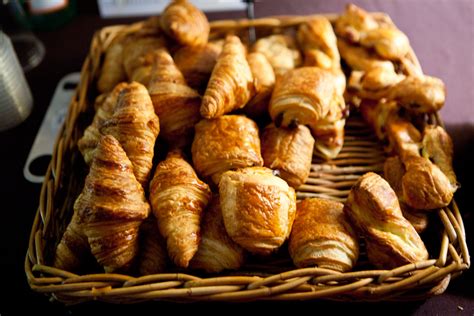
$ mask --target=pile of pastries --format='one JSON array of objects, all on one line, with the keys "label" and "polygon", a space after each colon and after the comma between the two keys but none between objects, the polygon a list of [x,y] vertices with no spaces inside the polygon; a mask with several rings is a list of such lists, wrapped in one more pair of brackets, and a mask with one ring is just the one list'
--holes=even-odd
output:
[{"label": "pile of pastries", "polygon": [[[441,80],[424,75],[409,55],[411,49],[407,37],[392,24],[352,5],[332,24],[325,17],[311,19],[289,31],[260,38],[254,44],[246,44],[235,34],[209,41],[210,27],[205,15],[186,0],[174,0],[154,23],[132,34],[118,35],[107,50],[97,82],[98,96],[95,102],[95,115],[77,145],[90,169],[82,191],[75,201],[72,219],[56,249],[54,266],[69,271],[80,271],[87,260],[95,261],[107,272],[131,272],[144,275],[163,272],[171,266],[214,273],[242,267],[250,254],[261,257],[269,256],[285,244],[296,267],[316,266],[339,271],[351,271],[359,258],[359,237],[364,236],[369,260],[376,267],[387,269],[428,258],[428,252],[419,234],[426,226],[428,212],[449,205],[457,187],[452,165],[452,141],[444,130],[423,121],[424,114],[436,112],[444,104],[445,90]],[[386,142],[390,157],[386,160],[383,177],[372,172],[361,176],[351,190],[346,203],[314,198],[297,201],[295,190],[308,179],[314,152],[327,159],[336,158],[344,142],[344,127],[350,106],[360,112],[379,138]],[[157,137],[167,144],[168,152],[165,159],[155,164]]]}]

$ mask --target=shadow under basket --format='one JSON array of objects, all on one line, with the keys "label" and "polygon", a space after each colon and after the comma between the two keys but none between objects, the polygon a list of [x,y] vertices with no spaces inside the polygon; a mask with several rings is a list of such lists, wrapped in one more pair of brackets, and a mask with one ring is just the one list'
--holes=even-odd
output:
[{"label": "shadow under basket", "polygon": [[[317,267],[297,269],[293,266],[285,245],[279,252],[267,260],[249,258],[248,263],[238,271],[230,271],[215,275],[172,269],[166,273],[138,277],[131,275],[102,273],[97,269],[82,275],[50,267],[53,252],[72,215],[74,201],[82,189],[87,169],[77,148],[77,143],[86,126],[86,119],[93,111],[94,84],[97,77],[104,52],[116,37],[139,31],[156,23],[156,17],[149,20],[130,25],[108,27],[100,30],[93,37],[89,54],[84,62],[81,73],[81,81],[71,102],[65,123],[59,133],[52,159],[47,171],[40,195],[39,205],[32,228],[24,268],[31,289],[49,296],[66,304],[72,304],[93,300],[115,303],[135,303],[152,300],[165,300],[177,302],[204,301],[298,300],[325,299],[344,301],[359,301],[418,300],[443,293],[451,280],[470,267],[470,262],[462,217],[454,199],[448,207],[431,212],[429,229],[421,236],[427,244],[431,259],[399,267],[392,270],[376,270],[368,264],[362,240],[360,260],[352,272],[342,273]],[[314,155],[309,180],[297,190],[297,198],[320,197],[344,202],[352,186],[360,176],[369,171],[381,173],[385,157],[383,147],[373,133],[359,117],[351,115],[346,124],[344,147],[336,159],[326,162]],[[211,37],[233,32],[245,39],[249,29],[255,27],[258,32],[267,34],[293,28],[315,16],[294,16],[265,18],[253,20],[217,21],[211,23]],[[430,123],[443,125],[438,115],[427,117]],[[380,13],[373,14],[386,21],[390,21],[389,17]],[[412,53],[412,63],[419,66],[416,56]],[[331,21],[336,15],[326,15]]]}]

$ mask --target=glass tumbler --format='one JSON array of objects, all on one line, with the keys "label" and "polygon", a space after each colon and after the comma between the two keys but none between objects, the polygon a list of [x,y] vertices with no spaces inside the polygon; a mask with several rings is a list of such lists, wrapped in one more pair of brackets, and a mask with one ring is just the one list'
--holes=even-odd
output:
[{"label": "glass tumbler", "polygon": [[19,124],[27,118],[31,112],[33,104],[33,100],[32,95],[17,57],[9,37],[0,30],[0,131],[6,130]]}]

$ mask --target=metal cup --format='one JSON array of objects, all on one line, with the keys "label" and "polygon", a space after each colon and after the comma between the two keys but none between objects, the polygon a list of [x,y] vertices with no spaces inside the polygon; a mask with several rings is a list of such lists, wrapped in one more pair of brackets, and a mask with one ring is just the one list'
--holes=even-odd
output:
[{"label": "metal cup", "polygon": [[18,125],[28,117],[31,112],[33,103],[32,95],[17,57],[9,37],[0,30],[0,132]]}]

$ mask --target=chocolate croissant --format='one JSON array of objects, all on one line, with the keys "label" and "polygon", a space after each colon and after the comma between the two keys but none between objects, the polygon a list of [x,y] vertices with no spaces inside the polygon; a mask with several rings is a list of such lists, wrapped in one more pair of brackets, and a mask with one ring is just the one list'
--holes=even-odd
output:
[{"label": "chocolate croissant", "polygon": [[146,221],[144,221],[140,228],[140,255],[138,261],[138,268],[141,275],[147,275],[161,273],[165,271],[168,263],[168,259],[165,239],[161,236],[156,223],[156,219],[151,215]]},{"label": "chocolate croissant", "polygon": [[287,181],[290,186],[297,188],[306,181],[309,175],[313,153],[314,140],[309,129],[305,126],[301,125],[293,129],[281,128],[277,128],[274,124],[270,124],[265,129],[262,135],[261,143],[262,149],[262,154],[265,166],[274,170],[278,170],[280,177]]},{"label": "chocolate croissant", "polygon": [[179,267],[186,268],[198,249],[201,236],[201,231],[200,227],[204,211],[211,197],[211,192],[208,185],[199,179],[190,164],[185,161],[179,152],[173,151],[168,154],[166,159],[157,165],[153,178],[150,183],[150,200],[155,217],[161,234],[166,239],[167,249],[171,260]]},{"label": "chocolate croissant", "polygon": [[205,212],[202,225],[202,238],[197,252],[190,263],[190,268],[203,270],[209,273],[217,273],[226,270],[235,270],[240,268],[244,261],[244,250],[229,237],[224,225],[220,203],[219,196],[214,196]]},{"label": "chocolate croissant", "polygon": [[365,237],[369,261],[376,266],[383,269],[391,269],[405,264],[417,262],[428,259],[428,253],[424,244],[412,225],[403,217],[396,194],[385,180],[377,174],[370,172],[359,178],[352,188],[347,199],[344,209],[345,214],[360,233]]},{"label": "chocolate croissant", "polygon": [[138,233],[140,224],[150,214],[150,207],[145,197],[144,190],[134,176],[132,164],[117,140],[113,136],[107,135],[101,138],[97,148],[82,192],[74,203],[74,211],[77,215],[77,223],[87,238],[91,251],[98,263],[102,265],[106,272],[125,270],[130,266],[138,251]]},{"label": "chocolate croissant", "polygon": [[296,198],[295,191],[282,179],[273,175],[272,170],[264,167],[251,167],[232,171],[228,171],[223,174],[219,184],[220,200],[225,227],[232,240],[247,250],[255,254],[266,255],[278,249],[289,236],[295,215],[296,209]]},{"label": "chocolate croissant", "polygon": [[191,142],[194,130],[194,126],[201,118],[199,112],[201,102],[201,98],[199,94],[188,86],[182,74],[174,63],[172,58],[165,49],[160,49],[154,52],[154,62],[150,81],[148,89],[155,111],[159,118],[160,124],[160,136],[164,138],[168,143],[178,147],[185,146]]},{"label": "chocolate croissant", "polygon": [[358,258],[359,253],[358,238],[348,221],[343,211],[344,204],[338,202],[316,198],[301,200],[297,204],[296,218],[295,219],[289,241],[289,251],[295,265],[299,268],[314,266],[330,269],[342,272],[351,270]]},{"label": "chocolate croissant", "polygon": [[252,48],[252,51],[262,53],[268,60],[272,66],[277,77],[282,75],[288,71],[301,65],[302,59],[300,51],[297,49],[295,41],[292,36],[278,34],[262,38],[256,41]]},{"label": "chocolate croissant", "polygon": [[202,101],[200,112],[203,117],[208,119],[218,117],[224,114],[243,107],[250,99],[254,92],[252,72],[246,58],[246,52],[245,48],[238,37],[234,36],[227,36],[223,49],[214,68],[204,95]]},{"label": "chocolate croissant", "polygon": [[126,80],[126,75],[125,70],[123,64],[123,51],[124,45],[120,38],[115,40],[106,51],[104,60],[97,83],[97,88],[100,93],[104,93],[110,91],[119,83]]},{"label": "chocolate croissant", "polygon": [[205,179],[211,179],[217,185],[223,172],[233,169],[255,166],[263,166],[263,161],[260,151],[260,142],[258,128],[255,122],[246,117],[238,115],[225,115],[216,119],[210,120],[201,120],[195,127],[195,135],[191,150],[193,163],[199,175]]},{"label": "chocolate croissant", "polygon": [[209,23],[204,13],[186,0],[173,0],[165,9],[161,15],[160,20],[161,27],[165,33],[181,45],[188,46],[200,46],[206,44],[209,36],[210,28]]}]

